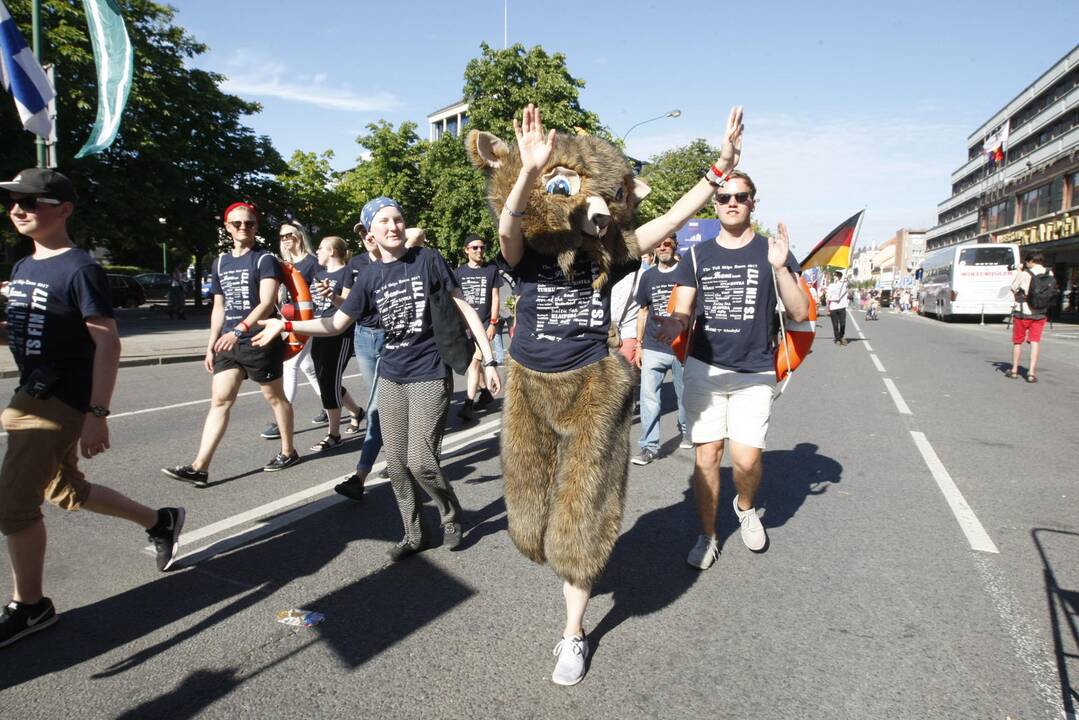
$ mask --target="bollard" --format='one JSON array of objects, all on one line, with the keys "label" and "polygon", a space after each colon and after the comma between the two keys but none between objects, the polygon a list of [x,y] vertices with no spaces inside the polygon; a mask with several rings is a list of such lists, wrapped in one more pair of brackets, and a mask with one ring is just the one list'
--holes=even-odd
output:
[{"label": "bollard", "polygon": [[981,312],[980,325],[984,326],[985,325],[984,316],[984,303],[981,307]]}]

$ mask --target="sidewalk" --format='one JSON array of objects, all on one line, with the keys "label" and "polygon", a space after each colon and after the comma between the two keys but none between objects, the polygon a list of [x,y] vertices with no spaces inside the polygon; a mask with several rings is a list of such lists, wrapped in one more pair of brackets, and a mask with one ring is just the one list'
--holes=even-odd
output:
[{"label": "sidewalk", "polygon": [[[209,307],[204,307],[197,310],[189,306],[186,320],[170,320],[163,306],[144,306],[136,309],[116,309],[116,317],[122,341],[120,367],[125,367],[195,361],[201,361],[205,355],[209,326]],[[10,351],[3,347],[0,351],[0,378],[18,377],[18,371]]]}]

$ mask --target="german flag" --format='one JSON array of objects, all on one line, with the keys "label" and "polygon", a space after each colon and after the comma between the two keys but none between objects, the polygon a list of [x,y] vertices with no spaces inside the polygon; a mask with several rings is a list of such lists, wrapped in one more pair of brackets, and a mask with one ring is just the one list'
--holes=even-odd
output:
[{"label": "german flag", "polygon": [[801,262],[802,271],[812,267],[831,267],[844,269],[850,266],[852,248],[864,210],[862,210],[843,222],[814,247]]}]

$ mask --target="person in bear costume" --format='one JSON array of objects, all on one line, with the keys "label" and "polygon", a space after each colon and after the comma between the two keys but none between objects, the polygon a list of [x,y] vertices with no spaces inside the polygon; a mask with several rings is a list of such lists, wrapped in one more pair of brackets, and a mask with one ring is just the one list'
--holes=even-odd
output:
[{"label": "person in bear costume", "polygon": [[517,279],[516,331],[509,354],[501,452],[509,532],[516,547],[533,562],[548,563],[563,582],[567,624],[554,652],[558,660],[551,680],[569,686],[583,679],[589,649],[582,623],[592,587],[602,573],[620,531],[628,470],[633,374],[624,359],[608,351],[611,286],[639,266],[639,257],[681,226],[712,198],[715,187],[738,163],[743,128],[741,107],[731,109],[720,157],[701,180],[662,215],[633,231],[634,210],[650,189],[634,175],[625,154],[605,140],[593,136],[544,133],[539,109],[529,104],[514,127],[517,144],[510,146],[492,134],[472,129],[467,144],[472,161],[486,176],[489,204],[499,226],[500,265]]}]

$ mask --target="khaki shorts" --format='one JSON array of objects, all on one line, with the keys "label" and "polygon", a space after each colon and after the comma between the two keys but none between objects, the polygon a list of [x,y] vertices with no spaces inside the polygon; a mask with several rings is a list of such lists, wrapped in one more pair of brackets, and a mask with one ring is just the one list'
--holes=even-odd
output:
[{"label": "khaki shorts", "polygon": [[40,506],[45,499],[66,510],[78,510],[87,499],[91,486],[77,466],[77,446],[85,418],[84,414],[56,398],[42,400],[18,391],[0,417],[4,429],[8,434],[8,445],[0,471],[0,534],[10,535],[30,527],[42,518]]},{"label": "khaki shorts", "polygon": [[773,397],[774,373],[739,373],[715,367],[689,356],[686,361],[683,374],[683,404],[686,412],[687,432],[691,441],[695,444],[727,439],[744,445],[764,449]]}]

